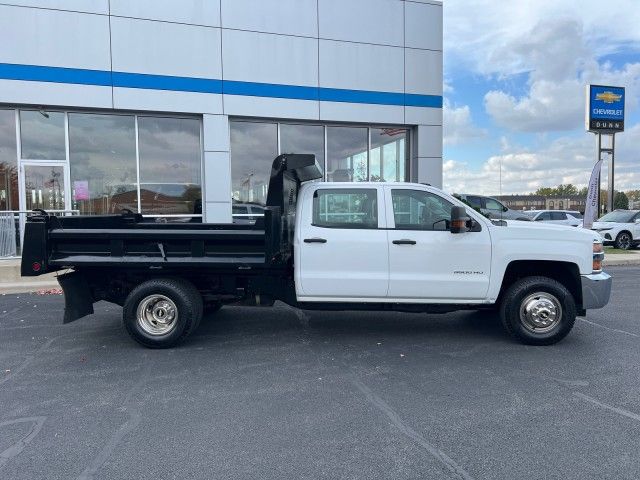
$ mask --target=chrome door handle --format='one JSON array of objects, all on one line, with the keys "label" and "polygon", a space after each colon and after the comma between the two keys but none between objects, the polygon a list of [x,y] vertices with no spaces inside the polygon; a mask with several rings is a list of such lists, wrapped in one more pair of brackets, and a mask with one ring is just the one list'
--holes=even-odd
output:
[{"label": "chrome door handle", "polygon": [[396,245],[415,245],[417,242],[415,240],[407,239],[402,239],[398,240],[393,240],[392,243]]},{"label": "chrome door handle", "polygon": [[327,243],[327,240],[323,238],[319,238],[315,237],[317,238],[307,238],[303,240],[305,244],[306,243]]}]

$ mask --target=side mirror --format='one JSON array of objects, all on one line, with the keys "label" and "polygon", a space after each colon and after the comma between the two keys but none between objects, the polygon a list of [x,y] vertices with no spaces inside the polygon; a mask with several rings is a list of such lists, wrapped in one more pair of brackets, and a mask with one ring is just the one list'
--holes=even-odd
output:
[{"label": "side mirror", "polygon": [[635,220],[635,222],[636,224],[640,224],[640,218],[639,218]]},{"label": "side mirror", "polygon": [[466,208],[458,206],[453,206],[451,209],[451,215],[450,232],[453,234],[463,233],[469,230],[467,223],[470,219],[467,215]]}]

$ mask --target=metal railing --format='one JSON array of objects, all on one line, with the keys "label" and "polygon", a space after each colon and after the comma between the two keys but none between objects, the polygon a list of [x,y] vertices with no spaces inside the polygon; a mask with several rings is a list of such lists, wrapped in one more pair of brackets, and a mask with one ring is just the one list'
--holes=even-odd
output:
[{"label": "metal railing", "polygon": [[[33,211],[25,211],[12,210],[8,211],[0,211],[0,259],[7,259],[16,258],[21,255],[21,250],[23,234],[22,229],[26,220],[27,216],[34,213]],[[78,215],[80,210],[48,210],[47,213],[58,215]]]}]

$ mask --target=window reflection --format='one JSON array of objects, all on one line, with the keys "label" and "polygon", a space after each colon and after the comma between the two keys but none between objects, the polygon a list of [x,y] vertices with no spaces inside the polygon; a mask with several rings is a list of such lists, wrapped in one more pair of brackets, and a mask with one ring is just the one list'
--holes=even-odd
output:
[{"label": "window reflection", "polygon": [[141,186],[140,194],[140,198],[143,214],[168,215],[179,215],[189,214],[198,215],[202,214],[202,194],[200,185],[172,184],[145,184]]},{"label": "window reflection", "polygon": [[39,166],[27,165],[24,167],[25,197],[27,210],[39,209],[50,210],[65,210],[65,192],[64,167],[60,166]]},{"label": "window reflection", "polygon": [[60,112],[23,110],[20,112],[21,156],[23,159],[46,160],[66,160],[64,113]]},{"label": "window reflection", "polygon": [[18,187],[16,135],[15,126],[15,110],[0,110],[0,210],[19,210]]},{"label": "window reflection", "polygon": [[400,128],[371,128],[371,158],[370,181],[406,181],[405,170],[407,156],[406,145],[407,130]]},{"label": "window reflection", "polygon": [[141,212],[145,214],[202,214],[200,121],[196,119],[157,117],[138,117],[140,171],[140,190]]},{"label": "window reflection", "polygon": [[137,188],[135,138],[135,117],[119,115],[69,114],[69,150],[71,173],[71,182],[73,209],[79,210],[81,214],[102,214],[119,213],[123,207],[138,212],[137,197]]},{"label": "window reflection", "polygon": [[281,124],[280,129],[280,153],[314,154],[319,164],[323,167],[324,159],[324,126],[320,125],[305,125]]},{"label": "window reflection", "polygon": [[157,117],[139,117],[138,123],[140,158],[140,183],[173,183],[200,184],[201,157],[200,134],[200,123],[197,119]]},{"label": "window reflection", "polygon": [[231,157],[232,179],[232,196],[234,203],[240,203],[265,205],[271,167],[274,159],[277,155],[277,123],[231,122]]},{"label": "window reflection", "polygon": [[367,128],[359,127],[327,127],[327,181],[365,181],[368,179]]}]

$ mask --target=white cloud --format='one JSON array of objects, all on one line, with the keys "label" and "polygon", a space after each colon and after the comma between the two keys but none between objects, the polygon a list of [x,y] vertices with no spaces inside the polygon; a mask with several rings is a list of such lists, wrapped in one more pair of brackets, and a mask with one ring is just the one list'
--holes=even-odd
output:
[{"label": "white cloud", "polygon": [[[445,191],[495,195],[500,194],[526,193],[534,191],[540,187],[571,183],[579,187],[586,186],[595,160],[595,144],[593,136],[585,133],[582,137],[563,137],[536,151],[517,149],[489,157],[479,168],[473,168],[466,162],[447,158],[443,164],[444,186]],[[640,123],[617,137],[616,148],[616,190],[640,189],[640,172],[637,167],[640,160]],[[607,169],[606,164],[603,170],[603,186],[605,181]]]},{"label": "white cloud", "polygon": [[[480,74],[501,76],[527,72],[541,66],[541,62],[549,62],[547,72],[562,71],[561,59],[566,56],[582,57],[585,51],[592,52],[597,57],[614,52],[633,43],[640,42],[640,11],[637,0],[618,0],[607,4],[594,0],[548,0],[499,2],[494,0],[444,0],[445,66],[462,65]],[[571,20],[581,28],[574,30],[570,24]],[[575,43],[577,33],[583,40]]]},{"label": "white cloud", "polygon": [[[483,97],[487,113],[501,126],[514,131],[531,132],[558,131],[582,128],[584,115],[584,85],[590,83],[622,85],[627,87],[627,108],[632,109],[637,105],[640,92],[640,62],[629,63],[618,69],[614,68],[608,63],[599,61],[602,55],[640,43],[640,9],[637,2],[618,0],[613,8],[603,8],[601,3],[591,1],[535,2],[494,2],[490,4],[482,0],[464,2],[464,6],[453,0],[449,0],[445,5],[445,49],[449,54],[447,66],[459,62],[477,73],[498,78],[508,86],[512,75],[521,74],[526,76],[526,91],[515,95],[502,89],[491,90]],[[469,27],[490,32],[483,35],[470,36]],[[606,19],[611,18],[615,11],[615,21],[609,24]],[[482,11],[483,15],[473,15],[474,11]],[[467,26],[462,29],[457,22]]]},{"label": "white cloud", "polygon": [[444,145],[455,145],[468,142],[473,139],[484,137],[487,133],[486,130],[479,128],[473,123],[469,106],[467,105],[456,107],[452,107],[446,99],[443,106],[443,141]]}]

